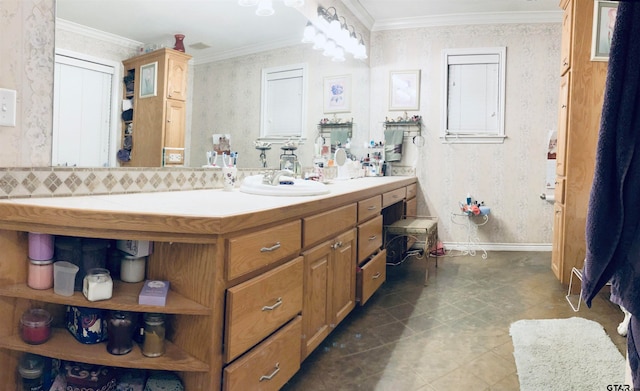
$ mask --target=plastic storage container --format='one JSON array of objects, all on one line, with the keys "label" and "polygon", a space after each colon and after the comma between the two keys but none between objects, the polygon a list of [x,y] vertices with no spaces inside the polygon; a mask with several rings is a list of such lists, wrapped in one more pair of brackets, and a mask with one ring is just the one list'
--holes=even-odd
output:
[{"label": "plastic storage container", "polygon": [[62,261],[67,261],[78,266],[79,270],[75,278],[74,291],[83,291],[83,281],[86,274],[91,268],[106,268],[107,258],[107,252],[109,245],[109,240],[101,239],[83,238],[63,236],[57,236],[55,242],[55,259]]},{"label": "plastic storage container", "polygon": [[53,288],[53,260],[40,260],[30,259],[29,262],[27,285],[31,288],[41,290]]},{"label": "plastic storage container", "polygon": [[66,261],[58,261],[54,263],[54,293],[64,296],[72,296],[74,292],[75,277],[79,269],[80,268],[76,265]]},{"label": "plastic storage container", "polygon": [[21,321],[20,333],[23,341],[29,344],[41,344],[47,341],[51,334],[51,327],[52,317],[49,312],[43,309],[29,309],[22,314]]}]

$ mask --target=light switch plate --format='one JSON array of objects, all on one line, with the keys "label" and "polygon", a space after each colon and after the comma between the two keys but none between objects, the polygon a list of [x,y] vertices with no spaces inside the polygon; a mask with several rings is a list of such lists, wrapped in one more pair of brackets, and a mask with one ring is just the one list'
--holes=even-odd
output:
[{"label": "light switch plate", "polygon": [[7,126],[16,127],[16,90],[12,90],[8,89],[0,88],[0,126]]}]

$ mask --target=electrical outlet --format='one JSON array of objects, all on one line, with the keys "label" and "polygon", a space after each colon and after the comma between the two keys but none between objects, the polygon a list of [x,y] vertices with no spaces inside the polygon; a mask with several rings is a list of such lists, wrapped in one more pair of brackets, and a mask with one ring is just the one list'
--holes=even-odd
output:
[{"label": "electrical outlet", "polygon": [[168,159],[170,163],[178,163],[182,161],[182,155],[179,153],[170,153],[169,155],[169,159]]},{"label": "electrical outlet", "polygon": [[16,90],[12,90],[0,88],[0,126],[7,126],[16,127]]}]

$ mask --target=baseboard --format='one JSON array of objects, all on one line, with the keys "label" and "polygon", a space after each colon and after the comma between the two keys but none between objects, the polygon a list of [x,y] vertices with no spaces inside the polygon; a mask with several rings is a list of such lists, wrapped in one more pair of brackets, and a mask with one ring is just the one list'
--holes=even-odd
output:
[{"label": "baseboard", "polygon": [[470,248],[479,251],[483,249],[486,251],[531,251],[550,252],[552,249],[552,244],[538,243],[479,243],[470,247],[467,243],[453,242],[443,242],[445,250],[465,250]]}]

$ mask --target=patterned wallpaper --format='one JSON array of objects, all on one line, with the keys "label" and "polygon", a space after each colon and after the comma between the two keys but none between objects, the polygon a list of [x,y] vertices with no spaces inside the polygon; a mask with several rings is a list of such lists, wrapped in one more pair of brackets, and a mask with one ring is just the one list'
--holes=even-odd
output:
[{"label": "patterned wallpaper", "polygon": [[[420,111],[415,113],[423,116],[425,145],[419,149],[406,140],[405,164],[415,164],[420,186],[419,214],[439,216],[439,234],[442,241],[462,243],[467,240],[467,221],[451,215],[459,209],[457,202],[465,200],[467,193],[491,207],[490,222],[478,229],[479,241],[496,245],[516,243],[523,244],[547,244],[552,242],[553,204],[540,200],[539,195],[545,191],[545,168],[548,131],[557,127],[557,100],[559,88],[559,56],[561,29],[559,24],[510,24],[420,28],[377,32],[372,33],[371,70],[371,124],[379,123],[386,116],[397,116],[398,112],[388,112],[388,80],[390,70],[421,69]],[[448,144],[441,142],[439,136],[442,114],[441,80],[442,76],[442,48],[492,47],[503,46],[507,48],[505,129],[507,138],[503,144]],[[382,126],[372,126],[372,133],[382,134]]]},{"label": "patterned wallpaper", "polygon": [[[552,237],[552,205],[538,198],[544,187],[547,132],[556,128],[560,24],[515,24],[418,28],[372,32],[368,63],[350,60],[336,65],[304,45],[193,67],[193,101],[190,119],[191,138],[188,154],[192,166],[201,167],[213,133],[233,133],[242,167],[258,167],[258,152],[251,145],[259,133],[259,86],[261,68],[303,62],[308,64],[310,77],[307,122],[308,141],[296,151],[307,166],[319,119],[327,117],[322,108],[322,81],[327,76],[352,75],[352,113],[338,114],[342,118],[353,118],[355,123],[353,149],[358,156],[364,154],[364,141],[382,138],[382,122],[386,116],[396,116],[402,113],[388,111],[388,77],[391,70],[418,69],[422,70],[420,110],[414,114],[423,115],[425,146],[419,148],[406,139],[403,162],[394,166],[394,173],[416,173],[420,181],[419,214],[440,216],[440,239],[450,243],[464,243],[467,238],[466,228],[451,222],[451,214],[468,192],[475,198],[484,201],[492,210],[489,223],[479,229],[480,241],[499,247],[512,245],[548,247]],[[152,191],[149,184],[156,170],[145,170],[142,175],[124,170],[93,171],[101,184],[96,183],[89,170],[57,169],[53,178],[45,167],[50,163],[54,34],[54,0],[2,0],[0,8],[0,36],[13,38],[0,41],[0,87],[18,90],[18,122],[16,127],[0,127],[0,167],[36,167],[32,169],[6,170],[0,171],[0,197],[83,194],[100,189],[104,192]],[[442,144],[438,136],[441,116],[441,50],[446,47],[507,46],[506,141],[502,144]],[[183,189],[182,184],[202,184],[217,187],[217,181],[196,169],[185,169],[181,176],[153,182],[167,187],[158,186],[153,191]],[[275,145],[267,157],[271,167],[278,164],[280,149]]]}]

